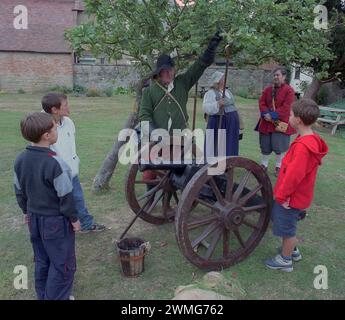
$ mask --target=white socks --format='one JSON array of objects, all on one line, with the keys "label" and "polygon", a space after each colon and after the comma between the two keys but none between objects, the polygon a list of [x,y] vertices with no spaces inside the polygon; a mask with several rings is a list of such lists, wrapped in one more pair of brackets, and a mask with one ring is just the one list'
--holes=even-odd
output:
[{"label": "white socks", "polygon": [[[281,168],[279,167],[281,167],[281,163],[284,156],[284,153],[280,154],[276,154],[276,160],[275,167]],[[270,155],[266,155],[262,154],[262,157],[261,164],[265,166],[266,167],[268,167],[269,163]]]},{"label": "white socks", "polygon": [[276,162],[275,167],[276,167],[280,168],[281,166],[282,160],[284,156],[283,152],[282,154],[276,155]]},{"label": "white socks", "polygon": [[267,168],[269,163],[270,155],[266,155],[262,154],[262,159],[261,164],[265,166]]}]

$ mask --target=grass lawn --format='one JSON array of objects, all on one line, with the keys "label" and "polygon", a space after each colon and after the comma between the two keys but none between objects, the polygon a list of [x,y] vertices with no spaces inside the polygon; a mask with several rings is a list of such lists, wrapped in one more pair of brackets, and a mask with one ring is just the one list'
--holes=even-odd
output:
[{"label": "grass lawn", "polygon": [[[81,159],[80,178],[89,210],[94,216],[97,222],[104,223],[112,229],[103,233],[77,235],[77,258],[78,268],[75,279],[74,294],[77,299],[172,299],[176,286],[189,284],[201,279],[204,273],[189,263],[180,252],[176,242],[173,223],[160,226],[151,225],[139,219],[131,230],[129,235],[135,235],[151,242],[152,249],[145,261],[145,272],[138,278],[126,278],[122,276],[116,256],[114,241],[118,238],[132,218],[133,214],[126,203],[124,191],[124,181],[128,167],[119,164],[111,182],[111,192],[96,195],[91,193],[92,180],[132,108],[134,98],[129,96],[117,96],[110,98],[70,98],[71,116],[75,122],[77,130],[77,150]],[[279,241],[268,231],[255,251],[243,262],[223,272],[227,274],[235,274],[245,294],[244,299],[345,299],[345,235],[344,211],[345,203],[345,140],[340,131],[332,137],[327,130],[322,130],[321,135],[328,143],[330,150],[319,172],[313,205],[308,211],[309,215],[299,226],[298,233],[303,260],[295,265],[295,270],[291,274],[268,270],[263,263],[264,259],[275,254]],[[18,94],[2,94],[0,98],[0,191],[0,299],[35,299],[32,252],[27,229],[22,223],[22,215],[16,203],[13,190],[12,173],[13,162],[16,156],[26,145],[19,132],[19,121],[27,112],[40,110],[40,95]],[[246,130],[240,146],[240,152],[242,156],[258,161],[260,157],[257,133],[253,131],[258,116],[257,101],[237,98],[237,102],[245,122]],[[28,290],[16,290],[13,286],[14,275],[13,270],[16,265],[28,266],[29,274]],[[314,288],[313,283],[316,276],[313,272],[316,265],[325,265],[328,271],[328,290],[318,290]],[[205,128],[201,110],[201,101],[198,101],[197,127]],[[273,157],[270,166],[270,176],[274,185],[273,166]],[[192,99],[188,104],[191,111]]]}]

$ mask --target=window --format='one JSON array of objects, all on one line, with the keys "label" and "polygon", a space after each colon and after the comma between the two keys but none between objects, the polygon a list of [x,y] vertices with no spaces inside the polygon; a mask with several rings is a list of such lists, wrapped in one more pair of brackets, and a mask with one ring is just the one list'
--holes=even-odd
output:
[{"label": "window", "polygon": [[293,77],[297,80],[300,80],[301,67],[296,67],[295,70],[295,77]]}]

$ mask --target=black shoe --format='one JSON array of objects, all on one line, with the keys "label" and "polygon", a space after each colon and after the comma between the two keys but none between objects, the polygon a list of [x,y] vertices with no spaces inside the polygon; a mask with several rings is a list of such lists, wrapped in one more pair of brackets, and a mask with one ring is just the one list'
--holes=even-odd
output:
[{"label": "black shoe", "polygon": [[79,232],[82,233],[97,232],[101,232],[106,230],[106,229],[105,225],[95,223],[90,226],[90,227],[86,229],[83,229]]}]

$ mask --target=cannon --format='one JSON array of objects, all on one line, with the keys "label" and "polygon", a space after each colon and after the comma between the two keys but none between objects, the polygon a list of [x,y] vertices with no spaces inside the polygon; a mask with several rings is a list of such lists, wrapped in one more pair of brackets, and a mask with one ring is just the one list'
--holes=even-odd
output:
[{"label": "cannon", "polygon": [[[216,163],[200,165],[194,164],[176,164],[142,165],[138,163],[131,164],[128,173],[125,189],[127,200],[130,207],[140,218],[147,222],[158,225],[170,222],[175,222],[175,233],[178,245],[183,255],[193,264],[202,269],[207,271],[227,268],[243,260],[256,248],[268,227],[273,199],[272,185],[268,176],[261,166],[254,161],[243,157],[228,157],[221,159]],[[225,169],[221,175],[209,175],[209,169],[218,166],[222,160]],[[155,173],[156,178],[152,180],[145,180],[142,173],[149,169]]]}]

